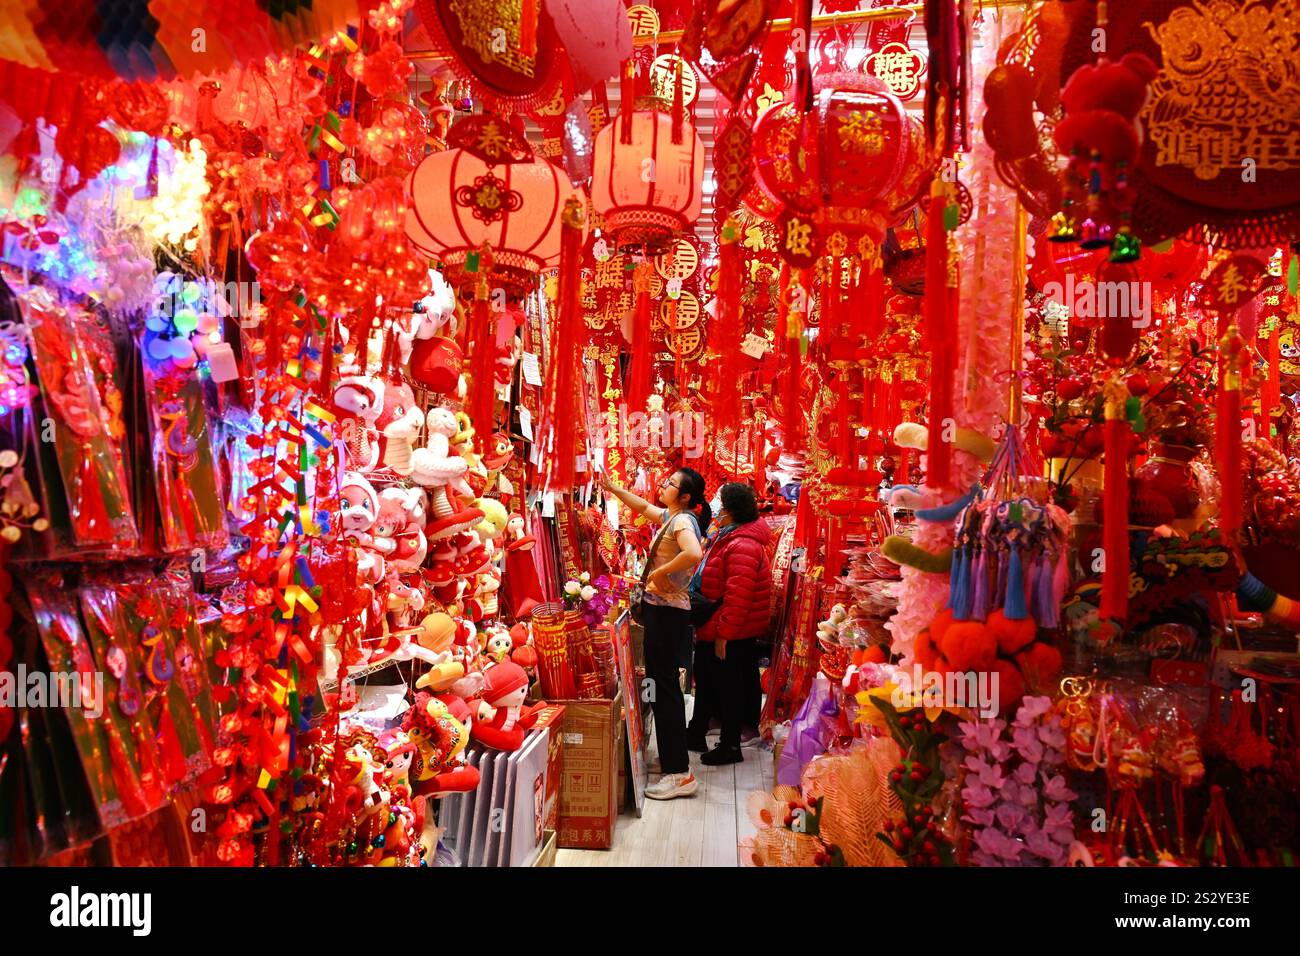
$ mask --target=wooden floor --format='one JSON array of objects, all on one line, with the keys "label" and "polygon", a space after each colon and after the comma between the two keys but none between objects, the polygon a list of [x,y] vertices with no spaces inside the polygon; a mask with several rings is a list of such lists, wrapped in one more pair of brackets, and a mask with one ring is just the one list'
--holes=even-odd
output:
[{"label": "wooden floor", "polygon": [[[738,866],[737,841],[755,832],[746,810],[748,792],[772,788],[773,752],[754,745],[743,747],[744,762],[720,767],[706,767],[699,763],[700,754],[691,753],[691,768],[700,785],[694,796],[664,801],[646,799],[641,818],[630,808],[617,819],[614,846],[608,850],[558,850],[555,866],[662,866],[667,867]],[[710,745],[716,744],[716,733],[709,738]],[[651,757],[655,746],[651,740]]]}]

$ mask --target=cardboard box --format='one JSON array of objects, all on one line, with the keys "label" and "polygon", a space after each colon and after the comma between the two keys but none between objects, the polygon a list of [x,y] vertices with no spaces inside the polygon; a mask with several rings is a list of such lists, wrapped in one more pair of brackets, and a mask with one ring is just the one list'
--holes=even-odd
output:
[{"label": "cardboard box", "polygon": [[622,694],[611,700],[565,700],[562,727],[563,757],[562,782],[559,798],[558,846],[563,848],[606,849],[612,846],[618,802],[617,788],[623,741]]},{"label": "cardboard box", "polygon": [[555,830],[547,830],[544,837],[542,846],[537,856],[531,865],[533,867],[554,867],[557,855],[557,835]]},{"label": "cardboard box", "polygon": [[544,826],[549,830],[558,830],[559,797],[563,771],[563,740],[562,727],[565,711],[563,704],[549,702],[534,725],[536,729],[549,728],[548,751],[544,819]]}]

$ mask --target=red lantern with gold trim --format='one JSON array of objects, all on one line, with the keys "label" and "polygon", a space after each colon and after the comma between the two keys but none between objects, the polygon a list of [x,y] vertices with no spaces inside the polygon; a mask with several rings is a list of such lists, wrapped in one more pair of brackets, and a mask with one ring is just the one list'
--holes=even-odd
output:
[{"label": "red lantern with gold trim", "polygon": [[690,120],[683,118],[675,137],[671,114],[654,109],[639,109],[629,114],[621,114],[595,137],[592,199],[595,210],[603,216],[608,230],[621,245],[646,244],[656,249],[665,248],[670,237],[690,229],[701,213],[703,196],[704,147]]},{"label": "red lantern with gold trim", "polygon": [[754,130],[754,154],[759,183],[770,198],[792,212],[811,217],[823,237],[838,231],[850,236],[870,236],[877,244],[894,218],[916,200],[931,178],[925,158],[923,129],[882,81],[858,75],[838,74],[822,79],[811,113],[802,114],[792,102],[774,104],[759,117]]}]

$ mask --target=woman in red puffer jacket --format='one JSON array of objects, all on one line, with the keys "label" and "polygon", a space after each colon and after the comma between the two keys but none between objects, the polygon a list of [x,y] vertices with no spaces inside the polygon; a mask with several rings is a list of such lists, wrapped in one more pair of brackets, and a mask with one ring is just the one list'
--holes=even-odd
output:
[{"label": "woman in red puffer jacket", "polygon": [[768,547],[772,534],[768,524],[759,518],[754,491],[747,485],[730,482],[720,489],[721,508],[716,517],[717,530],[706,552],[695,587],[707,601],[720,601],[708,621],[696,629],[696,671],[702,693],[698,694],[688,740],[701,741],[713,716],[721,717],[722,731],[719,745],[701,756],[702,764],[717,765],[742,762],[740,738],[745,702],[745,679],[757,660],[757,638],[766,634],[770,626],[771,567]]}]

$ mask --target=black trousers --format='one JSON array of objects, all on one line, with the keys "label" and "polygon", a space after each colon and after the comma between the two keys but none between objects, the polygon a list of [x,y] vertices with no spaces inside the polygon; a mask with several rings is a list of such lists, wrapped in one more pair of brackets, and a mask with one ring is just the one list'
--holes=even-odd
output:
[{"label": "black trousers", "polygon": [[717,716],[722,724],[720,747],[740,747],[741,730],[751,718],[752,696],[749,677],[757,668],[757,639],[727,640],[724,658],[718,659],[713,641],[697,642],[696,649],[697,698],[691,726],[691,734],[702,737],[707,733],[710,720]]},{"label": "black trousers", "polygon": [[688,610],[644,602],[642,625],[644,630],[646,675],[649,680],[655,731],[661,768],[664,774],[685,773],[689,771],[689,757],[686,745],[685,706],[680,682],[679,667],[683,639],[690,626]]},{"label": "black trousers", "polygon": [[757,638],[740,642],[746,645],[742,667],[742,678],[743,698],[741,723],[743,728],[757,732],[760,722],[763,692],[761,687],[760,662],[763,652]]}]

